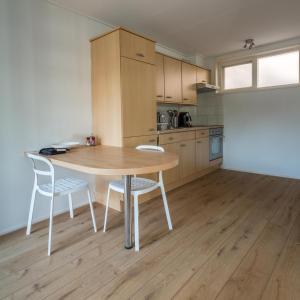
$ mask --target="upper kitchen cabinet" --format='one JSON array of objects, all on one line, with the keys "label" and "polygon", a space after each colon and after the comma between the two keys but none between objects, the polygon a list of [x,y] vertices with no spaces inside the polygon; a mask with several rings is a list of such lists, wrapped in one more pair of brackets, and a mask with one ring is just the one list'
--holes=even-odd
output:
[{"label": "upper kitchen cabinet", "polygon": [[201,82],[211,84],[211,71],[209,70],[198,67],[197,68],[197,83],[203,83]]},{"label": "upper kitchen cabinet", "polygon": [[210,83],[210,70],[204,69],[190,63],[187,63],[177,59],[158,53],[157,52],[155,57],[156,73],[156,101],[159,102],[174,103],[186,105],[197,105],[197,83],[202,82]]},{"label": "upper kitchen cabinet", "polygon": [[196,105],[197,103],[197,93],[196,89],[197,75],[197,67],[193,65],[183,62],[182,63],[182,100],[183,104],[189,104]]},{"label": "upper kitchen cabinet", "polygon": [[156,74],[156,100],[159,102],[161,102],[165,100],[165,96],[164,85],[165,85],[164,78],[164,57],[162,54],[158,53],[156,53],[155,56]]},{"label": "upper kitchen cabinet", "polygon": [[172,58],[167,56],[164,56],[164,64],[165,86],[165,100],[166,102],[181,103],[182,101],[181,79],[181,61]]},{"label": "upper kitchen cabinet", "polygon": [[124,138],[132,137],[153,135],[156,130],[156,112],[155,89],[155,59],[154,42],[148,39],[130,32],[122,28],[119,28],[97,37],[91,40],[92,72],[92,93],[93,133],[100,138],[102,145],[122,146]]},{"label": "upper kitchen cabinet", "polygon": [[153,41],[137,35],[133,34],[130,32],[120,29],[120,34],[121,56],[145,62],[152,64],[155,64],[155,46]]}]

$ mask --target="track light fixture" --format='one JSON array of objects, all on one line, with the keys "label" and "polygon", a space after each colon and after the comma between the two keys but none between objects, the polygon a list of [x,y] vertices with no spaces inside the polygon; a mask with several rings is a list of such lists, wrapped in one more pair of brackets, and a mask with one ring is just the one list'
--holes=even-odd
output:
[{"label": "track light fixture", "polygon": [[246,39],[245,42],[244,46],[245,50],[247,48],[250,50],[255,46],[254,39]]}]

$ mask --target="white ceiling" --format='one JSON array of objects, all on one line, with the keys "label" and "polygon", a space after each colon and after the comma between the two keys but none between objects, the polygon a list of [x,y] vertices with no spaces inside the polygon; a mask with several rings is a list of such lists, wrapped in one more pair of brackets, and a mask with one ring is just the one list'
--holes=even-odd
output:
[{"label": "white ceiling", "polygon": [[247,38],[254,38],[257,45],[261,45],[300,36],[300,0],[171,0],[83,0],[51,0],[51,2],[76,11],[80,13],[114,25],[119,25],[147,35],[161,44],[188,54],[200,53],[204,55],[215,55],[241,49],[243,40]]}]

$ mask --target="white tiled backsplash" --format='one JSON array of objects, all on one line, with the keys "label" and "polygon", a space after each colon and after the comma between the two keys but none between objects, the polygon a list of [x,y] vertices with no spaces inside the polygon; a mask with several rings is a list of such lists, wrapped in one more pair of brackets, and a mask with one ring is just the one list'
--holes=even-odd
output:
[{"label": "white tiled backsplash", "polygon": [[163,104],[159,103],[157,106],[157,111],[161,112],[165,112],[168,117],[167,110],[172,109],[172,110],[176,109],[180,112],[188,112],[191,114],[192,120],[193,125],[223,125],[223,107],[222,98],[218,94],[210,93],[206,93],[202,94],[198,94],[197,106],[188,106],[172,104]]}]

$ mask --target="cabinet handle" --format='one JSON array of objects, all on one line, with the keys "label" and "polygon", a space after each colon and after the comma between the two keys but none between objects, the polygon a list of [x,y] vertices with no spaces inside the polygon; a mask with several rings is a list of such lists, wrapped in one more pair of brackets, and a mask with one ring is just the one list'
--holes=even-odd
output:
[{"label": "cabinet handle", "polygon": [[180,147],[186,147],[186,144],[181,144]]},{"label": "cabinet handle", "polygon": [[155,97],[159,97],[160,98],[164,96],[162,95],[158,95]]},{"label": "cabinet handle", "polygon": [[198,144],[201,144],[203,142],[201,141],[197,141]]},{"label": "cabinet handle", "polygon": [[202,83],[206,83],[207,81],[206,80],[202,80]]},{"label": "cabinet handle", "polygon": [[185,101],[190,99],[186,98],[183,98],[184,101],[185,99]]},{"label": "cabinet handle", "polygon": [[144,54],[142,53],[136,53],[136,55],[140,57],[144,57]]},{"label": "cabinet handle", "polygon": [[153,143],[151,142],[155,142],[155,139],[150,139],[148,142]]},{"label": "cabinet handle", "polygon": [[169,139],[171,142],[174,138],[173,137],[169,137]]},{"label": "cabinet handle", "polygon": [[150,128],[150,129],[148,130],[152,132],[156,130],[154,128]]},{"label": "cabinet handle", "polygon": [[173,97],[169,96],[166,96],[166,98],[171,99]]}]

